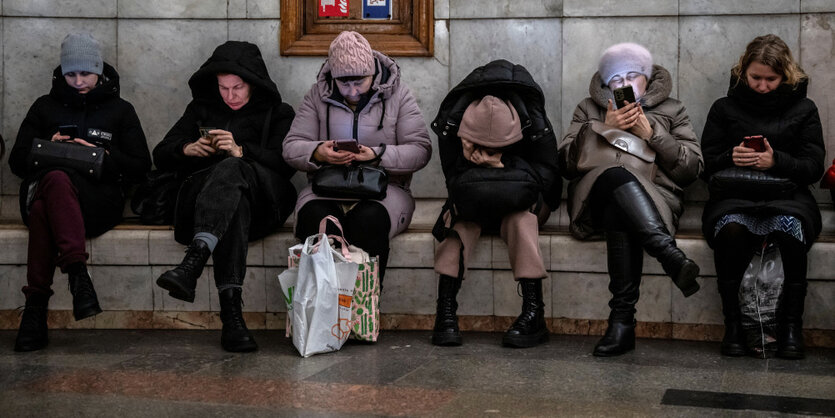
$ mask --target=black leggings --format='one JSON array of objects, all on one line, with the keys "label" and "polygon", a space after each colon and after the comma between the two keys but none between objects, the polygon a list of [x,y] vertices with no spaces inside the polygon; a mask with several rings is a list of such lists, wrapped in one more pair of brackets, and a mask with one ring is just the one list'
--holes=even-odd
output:
[{"label": "black leggings", "polygon": [[[717,277],[720,282],[733,282],[740,283],[756,249],[763,244],[763,237],[755,235],[748,230],[745,226],[737,223],[729,223],[722,228],[714,239],[714,259]],[[783,264],[785,283],[806,283],[807,277],[807,253],[805,245],[793,237],[783,232],[772,232],[768,239],[776,241],[779,247]]]},{"label": "black leggings", "polygon": [[[326,200],[313,200],[306,203],[297,213],[296,226],[296,237],[303,240],[310,236],[318,233],[319,223],[325,216],[332,215],[338,219],[344,230],[346,238],[350,244],[358,246],[373,256],[379,256],[380,279],[382,283],[389,254],[389,238],[390,224],[389,215],[384,206],[378,202],[372,201],[361,201],[346,213],[341,209],[340,201]],[[328,223],[327,234],[338,234],[338,230],[331,224]]]}]

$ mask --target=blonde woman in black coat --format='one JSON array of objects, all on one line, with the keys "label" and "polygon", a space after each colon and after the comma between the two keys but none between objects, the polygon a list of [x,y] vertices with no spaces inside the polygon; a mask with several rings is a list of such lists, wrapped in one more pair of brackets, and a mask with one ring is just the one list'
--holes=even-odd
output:
[{"label": "blonde woman in black coat", "polygon": [[[821,213],[808,187],[823,175],[825,154],[820,118],[814,102],[807,97],[808,77],[794,60],[786,42],[774,35],[764,35],[752,40],[732,71],[728,95],[716,101],[709,112],[702,139],[706,181],[719,170],[735,166],[748,168],[791,179],[799,187],[789,196],[778,199],[746,199],[711,195],[703,214],[703,233],[714,250],[715,263],[726,328],[720,352],[728,356],[740,356],[746,354],[738,295],[740,283],[757,246],[761,245],[765,236],[778,243],[782,255],[785,277],[782,299],[778,309],[778,357],[795,359],[804,358],[802,319],[807,283],[807,251],[821,232]],[[759,151],[745,146],[744,137],[763,136],[764,151]]]}]

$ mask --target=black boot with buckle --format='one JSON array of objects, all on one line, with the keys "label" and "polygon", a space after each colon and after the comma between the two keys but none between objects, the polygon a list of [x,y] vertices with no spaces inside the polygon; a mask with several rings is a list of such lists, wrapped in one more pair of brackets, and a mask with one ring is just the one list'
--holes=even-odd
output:
[{"label": "black boot with buckle", "polygon": [[197,281],[202,273],[203,269],[207,262],[211,252],[208,246],[203,240],[196,239],[187,247],[185,257],[179,266],[162,274],[156,281],[157,285],[169,291],[170,296],[177,299],[192,303],[195,298],[195,290]]},{"label": "black boot with buckle", "polygon": [[442,346],[458,346],[462,344],[462,337],[459,329],[458,318],[456,313],[458,305],[456,299],[462,280],[458,278],[445,275],[440,275],[438,289],[437,309],[435,323],[432,336],[432,344]]},{"label": "black boot with buckle", "polygon": [[26,352],[39,350],[47,346],[48,342],[47,311],[48,297],[40,295],[31,295],[27,297],[24,309],[21,314],[21,320],[13,351],[20,352]]},{"label": "black boot with buckle", "polygon": [[220,315],[223,325],[221,339],[221,343],[224,350],[232,352],[249,352],[257,350],[258,347],[253,337],[249,331],[242,316],[242,289],[239,287],[229,287],[219,291],[219,299],[221,310]]},{"label": "black boot with buckle", "polygon": [[639,290],[642,273],[643,249],[639,242],[626,231],[611,230],[606,232],[607,248],[607,264],[610,278],[609,289],[612,294],[609,304],[611,310],[606,331],[593,350],[593,356],[607,357],[620,355],[635,349],[635,332],[636,322],[634,318],[636,304],[639,297]]},{"label": "black boot with buckle", "polygon": [[675,240],[670,234],[652,200],[643,188],[638,182],[632,181],[618,186],[613,192],[613,197],[619,207],[641,238],[643,247],[649,255],[657,259],[661,264],[666,274],[672,278],[674,283],[687,298],[698,291],[700,287],[696,279],[699,275],[700,270],[697,264],[688,258],[677,246]]},{"label": "black boot with buckle", "polygon": [[518,283],[523,300],[521,313],[503,336],[503,345],[512,347],[521,348],[533,347],[549,340],[549,331],[546,324],[544,314],[544,305],[542,293],[542,279],[519,279]]},{"label": "black boot with buckle", "polygon": [[67,267],[69,287],[70,292],[73,297],[73,313],[76,321],[102,313],[91,278],[84,263],[76,263]]}]

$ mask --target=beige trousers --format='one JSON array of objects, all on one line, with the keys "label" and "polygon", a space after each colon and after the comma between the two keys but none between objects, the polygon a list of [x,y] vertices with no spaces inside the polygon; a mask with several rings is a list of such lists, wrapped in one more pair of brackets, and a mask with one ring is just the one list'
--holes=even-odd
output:
[{"label": "beige trousers", "polygon": [[[503,218],[500,228],[500,236],[507,245],[511,267],[515,279],[541,279],[547,276],[538,241],[538,233],[540,221],[536,215],[528,211],[520,211],[509,214]],[[435,264],[434,268],[437,273],[454,277],[459,277],[460,258],[463,252],[463,261],[464,271],[461,277],[466,277],[466,269],[482,230],[481,226],[474,222],[458,220],[451,228],[457,232],[458,236],[450,236],[445,239],[438,246],[435,253]]]}]

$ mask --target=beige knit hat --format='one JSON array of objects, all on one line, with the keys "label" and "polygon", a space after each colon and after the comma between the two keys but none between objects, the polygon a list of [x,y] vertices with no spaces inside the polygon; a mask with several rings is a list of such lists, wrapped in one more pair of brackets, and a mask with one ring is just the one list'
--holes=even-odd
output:
[{"label": "beige knit hat", "polygon": [[472,102],[464,113],[458,133],[459,137],[479,145],[490,148],[500,148],[514,143],[522,139],[521,123],[517,112],[509,101],[504,101],[494,96],[488,95]]},{"label": "beige knit hat", "polygon": [[331,73],[332,77],[337,78],[351,76],[367,76],[375,74],[374,58],[369,42],[359,33],[352,31],[343,31],[336,37],[330,45],[328,59],[331,69]]}]

